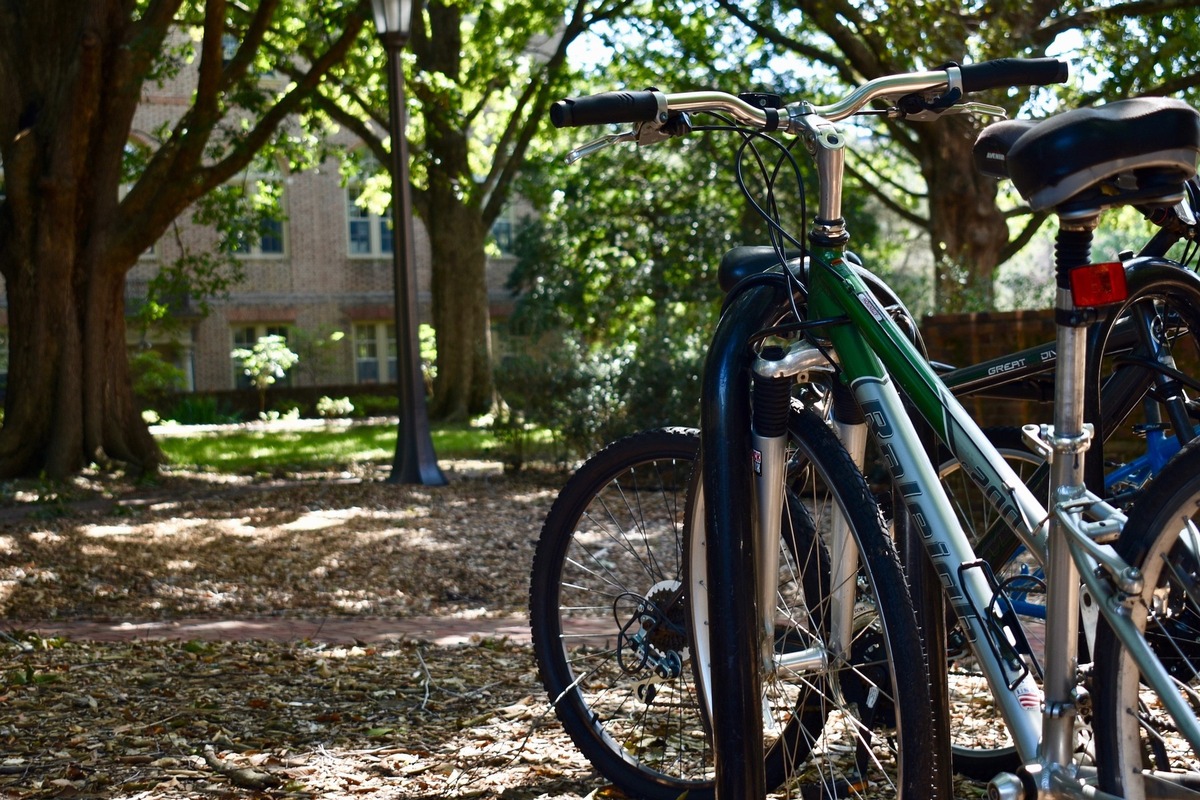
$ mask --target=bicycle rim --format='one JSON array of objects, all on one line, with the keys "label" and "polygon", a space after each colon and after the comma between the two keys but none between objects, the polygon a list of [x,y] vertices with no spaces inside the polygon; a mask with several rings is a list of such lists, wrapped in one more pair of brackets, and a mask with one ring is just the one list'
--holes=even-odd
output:
[{"label": "bicycle rim", "polygon": [[[1129,614],[1174,682],[1174,689],[1190,708],[1190,723],[1196,725],[1200,702],[1200,527],[1200,448],[1188,447],[1159,474],[1131,511],[1116,550],[1142,572],[1143,590],[1134,596]],[[1097,724],[1101,789],[1135,800],[1162,795],[1181,795],[1200,790],[1200,758],[1181,733],[1178,722],[1167,713],[1158,694],[1144,682],[1132,657],[1106,624],[1098,634],[1094,689]]]}]

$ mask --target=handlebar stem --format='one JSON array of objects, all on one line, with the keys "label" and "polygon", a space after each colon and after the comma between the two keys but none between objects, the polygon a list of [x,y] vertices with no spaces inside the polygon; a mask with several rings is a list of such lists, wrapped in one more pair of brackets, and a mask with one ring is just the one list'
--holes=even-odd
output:
[{"label": "handlebar stem", "polygon": [[849,239],[842,213],[843,178],[845,159],[845,135],[829,120],[815,114],[811,114],[792,120],[803,131],[807,146],[814,159],[817,172],[819,192],[817,215],[809,238],[816,244],[833,247],[845,245]]}]

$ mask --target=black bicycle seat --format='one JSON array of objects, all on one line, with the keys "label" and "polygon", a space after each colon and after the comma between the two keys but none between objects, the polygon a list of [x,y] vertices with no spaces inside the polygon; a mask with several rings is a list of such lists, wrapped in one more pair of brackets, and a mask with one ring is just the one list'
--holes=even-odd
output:
[{"label": "black bicycle seat", "polygon": [[[742,246],[735,247],[725,253],[720,262],[718,270],[718,282],[722,290],[726,294],[743,278],[764,272],[780,263],[778,251],[770,245]],[[790,251],[785,254],[789,260],[800,256],[800,251]]]},{"label": "black bicycle seat", "polygon": [[1033,119],[1014,119],[998,122],[987,126],[977,138],[973,148],[974,163],[978,171],[990,177],[1001,179],[1008,179],[1007,155],[1012,146],[1021,136],[1040,123]]},{"label": "black bicycle seat", "polygon": [[1076,109],[1035,124],[1015,140],[1006,154],[1006,166],[1014,185],[1035,211],[1053,209],[1061,216],[1078,218],[1093,215],[1104,208],[1139,203],[1175,204],[1182,198],[1183,182],[1195,174],[1200,147],[1200,115],[1186,103],[1172,98],[1133,98],[1091,108]]}]

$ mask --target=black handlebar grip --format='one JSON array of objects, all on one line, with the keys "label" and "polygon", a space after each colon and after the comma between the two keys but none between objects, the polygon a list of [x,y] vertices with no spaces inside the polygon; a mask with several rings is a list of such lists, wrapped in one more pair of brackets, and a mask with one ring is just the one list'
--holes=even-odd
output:
[{"label": "black handlebar grip", "polygon": [[654,120],[659,110],[658,101],[653,91],[623,91],[559,100],[550,107],[551,123],[557,128],[614,123],[634,123]]},{"label": "black handlebar grip", "polygon": [[964,94],[994,88],[1004,88],[1022,86],[1048,85],[1066,82],[1068,75],[1068,63],[1052,58],[1039,58],[1029,59],[1005,58],[960,67]]}]

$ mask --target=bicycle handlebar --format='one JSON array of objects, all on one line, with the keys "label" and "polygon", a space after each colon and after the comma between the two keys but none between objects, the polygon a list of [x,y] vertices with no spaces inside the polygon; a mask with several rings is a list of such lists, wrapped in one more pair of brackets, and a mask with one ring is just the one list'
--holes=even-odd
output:
[{"label": "bicycle handlebar", "polygon": [[614,123],[665,122],[670,113],[697,110],[727,111],[742,122],[769,130],[778,128],[790,116],[816,114],[834,121],[853,115],[874,99],[947,89],[959,83],[964,94],[997,87],[1048,85],[1066,81],[1068,64],[1053,58],[1021,59],[1009,58],[938,70],[890,75],[868,81],[840,100],[826,106],[814,106],[804,103],[793,104],[786,110],[759,108],[735,96],[722,92],[663,93],[656,90],[610,92],[561,100],[554,103],[550,110],[551,123],[558,128]]},{"label": "bicycle handlebar", "polygon": [[1019,86],[1037,86],[1064,83],[1068,76],[1068,63],[1052,58],[1039,58],[1029,59],[1005,58],[960,67],[963,92],[970,93],[993,88],[1003,88]]},{"label": "bicycle handlebar", "polygon": [[651,90],[639,91],[618,91],[557,101],[550,108],[551,123],[558,128],[614,123],[634,123],[654,120],[659,112],[658,96]]}]

